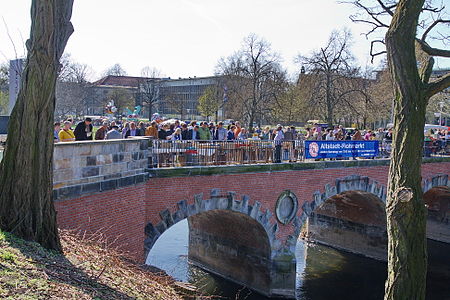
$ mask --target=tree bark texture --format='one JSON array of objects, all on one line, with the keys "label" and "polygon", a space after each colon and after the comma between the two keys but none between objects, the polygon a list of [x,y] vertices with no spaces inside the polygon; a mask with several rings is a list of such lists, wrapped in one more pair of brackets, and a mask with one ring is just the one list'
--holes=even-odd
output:
[{"label": "tree bark texture", "polygon": [[418,71],[415,49],[416,28],[424,0],[399,0],[388,31],[386,35],[386,42],[389,64],[396,86],[396,96],[394,102],[394,134],[389,175],[387,202],[388,260],[388,276],[385,289],[385,299],[425,299],[427,259],[426,244],[426,209],[422,198],[421,173],[422,148],[424,136],[425,112],[428,98]]},{"label": "tree bark texture", "polygon": [[32,0],[31,15],[32,20],[30,37],[26,44],[28,52],[27,59],[21,78],[21,86],[18,97],[9,122],[7,143],[3,160],[0,166],[0,224],[1,228],[27,240],[33,240],[50,249],[61,250],[57,231],[56,216],[52,198],[53,182],[53,171],[52,167],[53,153],[53,129],[55,98],[55,84],[60,66],[59,61],[69,38],[73,31],[73,27],[70,21],[73,4],[73,0]]}]

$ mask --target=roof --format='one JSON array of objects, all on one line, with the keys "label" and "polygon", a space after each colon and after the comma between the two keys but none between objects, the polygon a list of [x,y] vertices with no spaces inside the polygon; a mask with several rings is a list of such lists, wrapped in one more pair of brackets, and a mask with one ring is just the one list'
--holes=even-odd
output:
[{"label": "roof", "polygon": [[155,79],[155,78],[140,77],[124,76],[117,76],[109,75],[93,83],[94,85],[113,86],[128,87],[137,88],[142,80],[146,80]]},{"label": "roof", "polygon": [[171,79],[170,77],[166,78],[153,78],[143,77],[121,76],[117,76],[109,75],[93,83],[93,85],[100,86],[132,88],[138,88],[140,83],[144,81],[151,80],[162,80],[169,83],[183,82],[187,82],[207,80],[213,80],[221,77],[219,76],[212,76],[198,77],[194,76],[194,77],[185,78]]}]

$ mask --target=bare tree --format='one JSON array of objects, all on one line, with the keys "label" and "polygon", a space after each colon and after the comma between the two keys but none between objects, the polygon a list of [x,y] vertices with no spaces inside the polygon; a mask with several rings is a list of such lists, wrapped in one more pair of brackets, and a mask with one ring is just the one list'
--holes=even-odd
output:
[{"label": "bare tree", "polygon": [[394,84],[391,74],[387,66],[384,66],[381,70],[377,72],[375,81],[370,84],[368,92],[371,101],[369,105],[370,114],[368,114],[368,120],[373,122],[379,120],[377,121],[382,121],[383,124],[386,124],[388,120],[392,122],[392,104],[395,97],[395,93]]},{"label": "bare tree", "polygon": [[[388,104],[393,98],[391,81],[386,82],[387,76],[382,76],[387,72],[379,72],[375,75],[376,72],[371,68],[367,66],[364,71],[360,72],[360,76],[346,79],[351,92],[347,94],[348,98],[346,98],[343,104],[337,107],[336,112],[338,123],[343,123],[339,120],[344,119],[347,125],[354,123],[358,124],[358,127],[363,128],[374,127],[376,122],[385,124],[390,117],[391,106]],[[346,119],[350,116],[350,120]]]},{"label": "bare tree", "polygon": [[280,65],[281,60],[278,54],[272,51],[270,44],[265,40],[253,34],[251,34],[244,39],[242,48],[237,52],[227,58],[222,58],[219,62],[216,68],[218,74],[222,75],[226,78],[225,83],[229,91],[230,105],[237,103],[241,108],[242,117],[248,125],[251,131],[255,121],[260,123],[265,114],[270,114],[271,103],[279,91],[279,80],[285,80],[285,74]]},{"label": "bare tree", "polygon": [[186,102],[182,99],[180,94],[173,91],[169,91],[167,94],[163,95],[161,100],[165,102],[168,108],[173,111],[177,113],[176,114],[180,115],[180,119],[183,120],[184,118],[187,107],[186,106]]},{"label": "bare tree", "polygon": [[142,69],[141,74],[142,77],[139,80],[139,85],[138,89],[136,93],[136,98],[140,104],[146,108],[149,121],[151,118],[155,107],[161,99],[161,88],[163,84],[163,80],[160,78],[164,76],[160,70],[155,68],[151,68],[147,66]]},{"label": "bare tree", "polygon": [[310,104],[318,109],[323,115],[329,126],[331,126],[335,118],[335,110],[338,105],[344,105],[350,108],[353,106],[351,94],[359,92],[359,87],[355,86],[355,82],[354,78],[359,76],[359,70],[354,63],[355,60],[350,48],[352,41],[351,32],[346,29],[341,31],[333,31],[325,47],[315,51],[309,56],[298,56],[297,61],[305,68],[306,74],[310,79],[304,82],[309,84],[310,98]]},{"label": "bare tree", "polygon": [[272,120],[278,123],[287,123],[289,124],[293,122],[305,122],[309,118],[308,109],[308,100],[306,95],[305,90],[301,90],[298,85],[291,84],[286,86],[286,88],[276,99],[273,106],[271,116],[272,114]]},{"label": "bare tree", "polygon": [[109,75],[116,76],[125,76],[128,74],[118,62],[111,67],[107,69],[107,70],[103,72],[103,77],[105,77]]},{"label": "bare tree", "polygon": [[216,121],[217,123],[218,114],[223,98],[223,91],[216,85],[212,85],[214,86],[209,86],[204,90],[203,94],[199,97],[197,109],[202,116],[206,117],[208,122],[210,120],[209,118],[214,115],[216,116]]},{"label": "bare tree", "polygon": [[81,84],[86,84],[92,79],[94,72],[91,67],[86,64],[82,64],[72,60],[70,54],[64,54],[61,60],[61,69],[59,73],[58,80],[64,82],[69,82]]},{"label": "bare tree", "polygon": [[8,136],[3,160],[0,164],[0,226],[2,230],[8,231],[24,239],[36,241],[44,247],[61,251],[56,222],[56,215],[53,202],[53,171],[52,167],[53,155],[53,117],[55,101],[55,86],[60,65],[59,61],[69,38],[73,31],[73,27],[70,21],[74,0],[32,0],[31,5],[31,30],[30,37],[26,44],[28,53],[17,101],[11,115],[8,130]]},{"label": "bare tree", "polygon": [[[439,0],[434,7],[433,1],[417,0],[377,0],[375,6],[373,2],[361,1],[349,1],[361,9],[361,13],[351,17],[354,21],[363,22],[371,26],[368,34],[381,31],[386,33],[384,37],[372,40],[371,53],[373,57],[387,54],[389,66],[395,86],[394,113],[394,136],[389,175],[387,200],[388,250],[388,275],[385,291],[385,299],[425,299],[427,262],[426,239],[426,209],[424,205],[421,183],[421,166],[426,106],[432,96],[450,86],[450,72],[439,78],[431,80],[431,75],[434,63],[434,57],[450,57],[450,50],[429,45],[429,41],[433,36],[444,43],[448,42],[450,37],[439,29],[448,28],[450,21],[444,17],[449,15]],[[387,47],[379,49],[377,45]]]},{"label": "bare tree", "polygon": [[90,85],[89,82],[93,75],[93,70],[87,65],[78,63],[71,58],[70,54],[64,54],[61,59],[61,68],[58,75],[58,80],[56,86],[56,93],[55,116],[60,119],[63,119],[70,115],[71,116],[79,117],[85,114],[90,114],[86,101],[89,94]]},{"label": "bare tree", "polygon": [[89,111],[87,110],[88,106],[86,102],[89,94],[89,86],[85,83],[67,82],[63,82],[59,81],[56,85],[56,91],[55,95],[56,99],[55,106],[55,119],[62,120],[69,116],[76,117],[80,117],[85,114],[89,114]]},{"label": "bare tree", "polygon": [[148,78],[153,78],[153,79],[165,77],[164,73],[159,69],[155,67],[145,66],[145,67],[141,69],[141,77]]}]

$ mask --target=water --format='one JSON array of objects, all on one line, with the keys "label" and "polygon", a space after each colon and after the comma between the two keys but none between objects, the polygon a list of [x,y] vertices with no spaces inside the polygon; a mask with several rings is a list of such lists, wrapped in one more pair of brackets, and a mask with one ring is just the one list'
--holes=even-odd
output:
[{"label": "water", "polygon": [[[337,300],[341,299],[350,300],[374,300],[383,299],[385,277],[386,279],[386,264],[381,262],[316,244],[304,245],[301,241],[297,248],[297,300]],[[198,287],[205,294],[222,296],[226,299],[265,300],[270,298],[265,297],[215,275],[206,272],[188,263],[187,255],[188,251],[188,225],[186,219],[173,226],[162,235],[155,244],[147,259],[147,263],[162,269],[177,280],[191,283]],[[450,299],[450,245],[429,241],[429,269],[427,283],[427,300],[443,300]],[[306,252],[306,261],[304,256],[302,252]]]}]

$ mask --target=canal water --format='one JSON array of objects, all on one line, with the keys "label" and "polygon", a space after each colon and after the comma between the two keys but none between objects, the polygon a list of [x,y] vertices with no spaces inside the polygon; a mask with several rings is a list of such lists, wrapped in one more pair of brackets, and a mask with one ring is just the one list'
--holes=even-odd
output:
[{"label": "canal water", "polygon": [[[376,300],[383,299],[384,289],[384,283],[386,276],[386,264],[381,262],[320,245],[314,244],[306,245],[300,241],[297,247],[297,300],[338,300],[342,299],[349,300]],[[263,300],[270,299],[217,276],[204,271],[190,264],[187,257],[188,249],[188,225],[186,219],[173,226],[162,235],[155,244],[147,259],[147,264],[153,265],[164,270],[177,280],[191,283],[199,288],[204,294],[222,296],[218,299],[232,299]],[[429,241],[429,269],[427,281],[427,300],[450,300],[450,245]],[[306,258],[302,255],[306,252]]]}]

